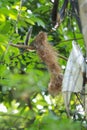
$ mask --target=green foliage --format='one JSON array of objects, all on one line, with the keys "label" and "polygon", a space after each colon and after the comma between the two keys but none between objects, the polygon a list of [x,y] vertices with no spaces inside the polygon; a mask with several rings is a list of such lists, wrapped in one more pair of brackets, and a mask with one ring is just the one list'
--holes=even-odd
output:
[{"label": "green foliage", "polygon": [[[59,53],[60,54],[65,57],[68,58],[71,47],[71,43],[74,38],[76,38],[78,42],[81,46],[83,50],[84,48],[83,39],[75,19],[67,16],[64,21],[56,31],[52,31],[51,11],[53,6],[52,2],[48,0],[11,0],[0,0],[0,129],[5,130],[62,130],[70,130],[81,129],[81,123],[82,119],[75,121],[67,119],[67,118],[63,101],[61,94],[54,98],[49,95],[47,91],[47,88],[50,76],[47,70],[46,66],[39,58],[35,52],[26,52],[21,49],[18,49],[10,46],[9,43],[11,42],[15,44],[20,43],[24,43],[25,37],[29,27],[33,25],[33,30],[32,35],[30,41],[32,41],[39,31],[43,30],[48,33],[48,39],[54,46]],[[66,63],[64,59],[59,58],[60,65],[65,67]],[[87,128],[86,123],[83,123],[83,129],[85,130]],[[73,24],[74,32],[71,25]],[[63,1],[61,0],[61,6]]]}]

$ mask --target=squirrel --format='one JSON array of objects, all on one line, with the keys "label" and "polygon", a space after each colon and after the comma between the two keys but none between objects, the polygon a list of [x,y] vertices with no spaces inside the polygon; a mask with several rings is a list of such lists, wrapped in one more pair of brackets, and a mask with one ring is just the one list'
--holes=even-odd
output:
[{"label": "squirrel", "polygon": [[36,37],[33,42],[30,46],[32,46],[36,51],[41,60],[46,64],[50,74],[50,81],[48,85],[48,91],[51,95],[55,96],[59,93],[61,89],[63,76],[61,74],[61,69],[57,61],[57,55],[58,55],[56,51],[52,46],[53,45],[50,45],[47,41],[47,35],[46,33],[41,31]]}]

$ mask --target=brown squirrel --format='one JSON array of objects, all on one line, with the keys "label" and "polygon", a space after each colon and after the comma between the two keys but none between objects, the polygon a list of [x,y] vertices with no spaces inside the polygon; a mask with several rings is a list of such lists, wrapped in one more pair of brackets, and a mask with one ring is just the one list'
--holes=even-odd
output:
[{"label": "brown squirrel", "polygon": [[57,61],[57,53],[53,47],[47,42],[47,37],[46,33],[42,32],[39,32],[39,33],[36,37],[34,41],[31,45],[33,48],[34,49],[35,49],[37,53],[43,62],[45,62],[45,63],[47,66],[50,73],[51,77],[48,87],[48,90],[50,94],[54,96],[58,94],[58,93],[61,89],[62,81],[61,69]]}]

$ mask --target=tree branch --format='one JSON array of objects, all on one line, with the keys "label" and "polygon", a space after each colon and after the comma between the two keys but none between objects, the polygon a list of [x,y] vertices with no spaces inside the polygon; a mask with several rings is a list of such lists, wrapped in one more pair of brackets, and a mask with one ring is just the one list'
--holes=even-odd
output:
[{"label": "tree branch", "polygon": [[9,45],[14,47],[24,49],[30,51],[28,50],[33,50],[33,48],[31,46],[25,45],[20,44],[20,45],[9,43]]},{"label": "tree branch", "polygon": [[[36,51],[30,46],[20,44],[22,45],[20,45],[9,43],[9,45],[17,48],[21,48],[26,50],[29,51]],[[58,57],[66,61],[67,61],[67,58],[59,54],[58,53]],[[20,56],[19,54],[18,56]],[[17,56],[16,55],[16,57],[17,57]],[[15,58],[15,57],[14,56],[14,58]]]}]

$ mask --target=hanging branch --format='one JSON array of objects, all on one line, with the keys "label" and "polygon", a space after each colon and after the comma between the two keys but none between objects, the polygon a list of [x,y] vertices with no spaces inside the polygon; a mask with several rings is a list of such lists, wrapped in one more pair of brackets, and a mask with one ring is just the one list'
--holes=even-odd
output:
[{"label": "hanging branch", "polygon": [[52,21],[54,26],[57,24],[58,18],[57,19],[58,12],[59,0],[54,0],[52,12]]},{"label": "hanging branch", "polygon": [[32,25],[28,30],[28,32],[26,36],[26,38],[24,44],[24,45],[28,45],[28,43],[30,40],[32,32]]},{"label": "hanging branch", "polygon": [[60,17],[61,22],[63,20],[65,15],[65,11],[67,7],[68,3],[68,0],[64,0],[64,2],[62,6],[62,7],[59,12],[60,16]]},{"label": "hanging branch", "polygon": [[65,15],[65,11],[67,7],[68,3],[68,0],[64,0],[64,2],[59,12],[59,0],[54,0],[54,2],[52,12],[52,21],[55,29],[56,28],[57,28],[63,20]]}]

